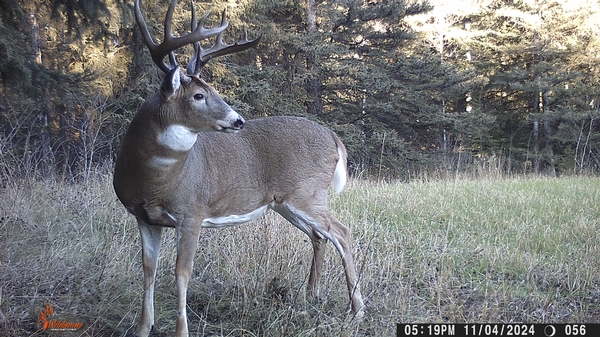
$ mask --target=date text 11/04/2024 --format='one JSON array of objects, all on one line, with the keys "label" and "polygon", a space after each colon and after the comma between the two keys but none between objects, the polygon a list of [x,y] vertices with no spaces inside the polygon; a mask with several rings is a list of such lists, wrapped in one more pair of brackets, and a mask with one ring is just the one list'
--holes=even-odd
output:
[{"label": "date text 11/04/2024", "polygon": [[600,336],[600,324],[434,324],[397,324],[397,337],[434,336],[456,336],[460,337],[483,336],[504,336],[563,337]]}]

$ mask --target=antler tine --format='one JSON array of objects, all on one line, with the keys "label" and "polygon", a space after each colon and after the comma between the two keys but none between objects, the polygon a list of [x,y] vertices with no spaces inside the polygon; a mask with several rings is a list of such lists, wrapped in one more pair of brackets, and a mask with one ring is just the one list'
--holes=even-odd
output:
[{"label": "antler tine", "polygon": [[[193,44],[194,52],[186,68],[186,74],[191,75],[197,74],[198,70],[197,66],[197,62],[200,57],[201,50],[202,50],[200,42],[197,41]],[[191,31],[193,31],[197,28],[198,24],[196,17],[195,9],[193,1],[190,1],[192,14],[191,23]]]},{"label": "antler tine", "polygon": [[173,37],[172,30],[172,19],[175,7],[176,7],[178,0],[172,0],[170,4],[169,5],[165,18],[163,28],[164,26],[164,39],[166,42],[168,37]]},{"label": "antler tine", "polygon": [[177,49],[189,44],[194,44],[201,40],[213,37],[223,32],[228,27],[228,22],[217,27],[209,29],[204,28],[204,20],[208,17],[209,13],[202,17],[200,21],[190,34],[179,37],[174,37],[172,33],[172,19],[173,13],[178,1],[172,0],[170,4],[165,18],[164,27],[164,37],[163,41],[160,45],[155,43],[149,31],[140,8],[140,0],[135,0],[134,5],[135,16],[145,42],[148,47],[154,62],[163,72],[167,73],[171,70],[164,61],[165,56],[169,55],[170,61],[174,68],[177,64],[173,52]]}]

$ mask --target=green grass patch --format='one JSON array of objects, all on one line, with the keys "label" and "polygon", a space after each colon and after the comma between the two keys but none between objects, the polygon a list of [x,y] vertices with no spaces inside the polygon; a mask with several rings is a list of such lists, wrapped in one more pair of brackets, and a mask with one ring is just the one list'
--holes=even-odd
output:
[{"label": "green grass patch", "polygon": [[[339,219],[352,228],[355,257],[368,312],[361,322],[346,315],[348,301],[340,258],[332,246],[327,253],[321,284],[321,301],[307,302],[305,289],[312,251],[307,237],[276,214],[269,213],[264,219],[231,229],[203,231],[187,298],[191,336],[287,336],[381,336],[394,335],[397,322],[600,322],[600,178],[576,177],[557,179],[534,178],[394,183],[351,182],[343,193],[331,197],[332,208]],[[80,317],[89,324],[83,336],[122,336],[132,331],[140,316],[142,285],[141,250],[134,218],[127,214],[114,195],[109,175],[101,175],[86,182],[71,184],[49,181],[17,181],[0,189],[0,336],[44,336],[36,325],[38,311],[48,301],[56,312]],[[175,328],[176,304],[174,230],[165,231],[156,290],[156,324],[153,336],[171,336]]]}]

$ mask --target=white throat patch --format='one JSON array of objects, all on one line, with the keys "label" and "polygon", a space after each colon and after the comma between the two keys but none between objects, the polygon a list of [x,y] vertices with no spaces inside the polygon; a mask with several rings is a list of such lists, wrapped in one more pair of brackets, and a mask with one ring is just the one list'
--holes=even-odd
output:
[{"label": "white throat patch", "polygon": [[158,169],[166,169],[177,162],[177,159],[157,156],[154,156],[148,161],[148,165],[153,168]]},{"label": "white throat patch", "polygon": [[197,134],[193,132],[188,128],[184,126],[175,124],[167,127],[164,131],[159,134],[157,139],[158,143],[167,147],[175,151],[186,151],[190,150],[196,141],[197,137]]}]

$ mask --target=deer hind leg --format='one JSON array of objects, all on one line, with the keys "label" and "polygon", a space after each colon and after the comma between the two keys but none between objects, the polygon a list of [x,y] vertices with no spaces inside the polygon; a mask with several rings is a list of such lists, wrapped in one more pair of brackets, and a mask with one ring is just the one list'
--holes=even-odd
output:
[{"label": "deer hind leg", "polygon": [[155,279],[157,267],[160,248],[160,244],[162,233],[162,227],[152,226],[138,219],[138,228],[140,232],[142,247],[142,259],[144,275],[144,291],[142,309],[142,315],[135,334],[138,337],[144,337],[148,336],[154,324],[154,293]]},{"label": "deer hind leg", "polygon": [[308,291],[308,295],[310,298],[319,299],[319,289],[318,285],[321,277],[326,244],[327,240],[313,230],[310,235],[312,243],[313,249],[313,258],[310,271],[307,289]]},{"label": "deer hind leg", "polygon": [[350,230],[329,213],[329,233],[338,240],[339,246],[336,246],[342,258],[342,263],[344,267],[345,271],[347,285],[351,302],[351,308],[358,318],[364,316],[364,304],[360,290],[357,276],[352,255],[351,244],[351,235]]},{"label": "deer hind leg", "polygon": [[307,234],[311,239],[313,243],[313,261],[309,278],[308,290],[310,294],[317,295],[317,287],[322,268],[324,253],[324,247],[327,239],[332,242],[340,254],[345,272],[346,280],[350,298],[352,311],[358,316],[362,316],[364,305],[358,284],[358,280],[352,256],[351,245],[350,230],[335,218],[327,208],[316,211],[303,211],[286,202],[283,203],[274,204],[272,208],[297,227]]}]

